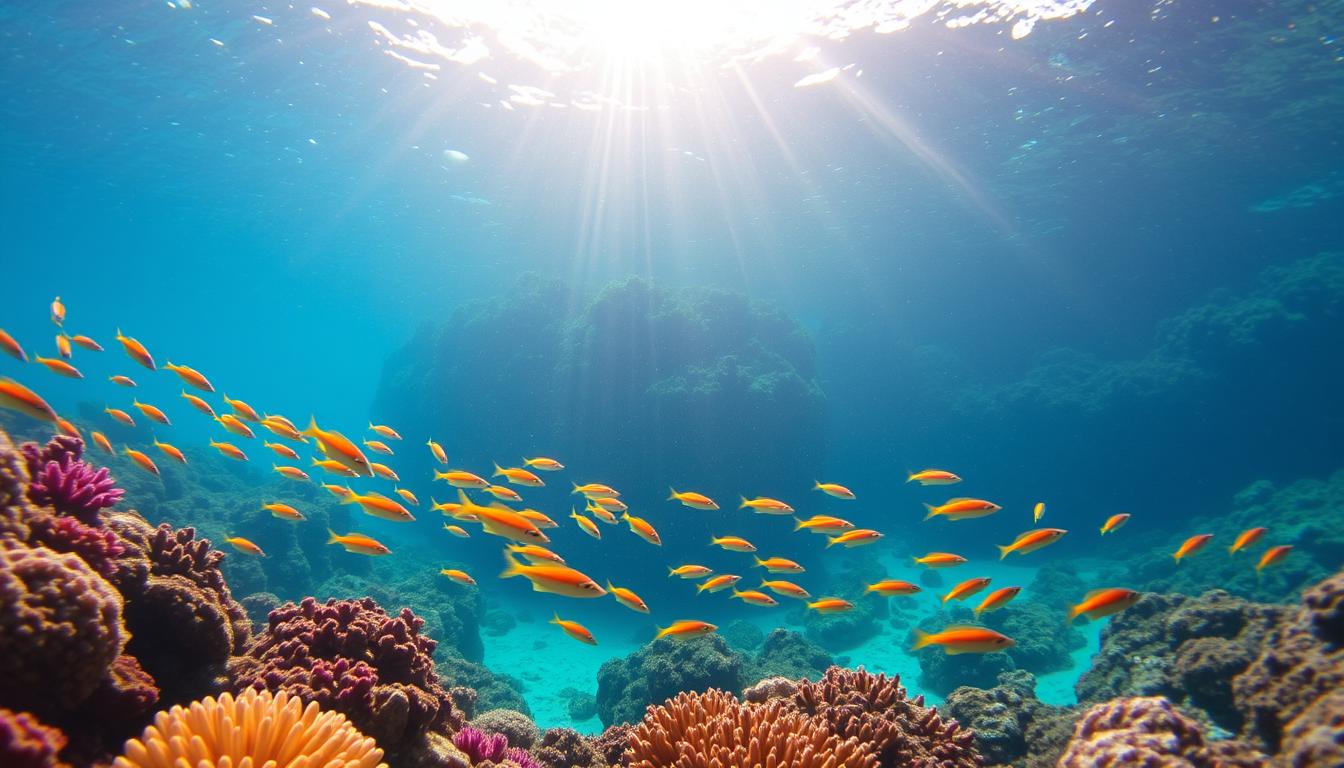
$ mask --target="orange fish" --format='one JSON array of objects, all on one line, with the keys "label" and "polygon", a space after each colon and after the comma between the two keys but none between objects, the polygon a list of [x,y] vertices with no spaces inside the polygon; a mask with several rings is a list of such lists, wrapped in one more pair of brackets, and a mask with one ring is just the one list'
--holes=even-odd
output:
[{"label": "orange fish", "polygon": [[1004,587],[991,592],[974,610],[974,614],[978,617],[980,614],[997,610],[1005,605],[1016,597],[1021,592],[1021,587]]},{"label": "orange fish", "polygon": [[231,458],[242,461],[246,461],[247,457],[243,451],[230,443],[211,440],[209,446],[216,449],[222,454]]},{"label": "orange fish", "polygon": [[585,512],[590,514],[607,524],[617,524],[617,519],[613,513],[601,507],[595,505],[590,502],[585,508]]},{"label": "orange fish", "polygon": [[634,611],[646,614],[650,612],[649,608],[639,596],[629,589],[613,586],[609,581],[606,588],[615,598],[622,605]]},{"label": "orange fish", "polygon": [[534,564],[546,562],[564,564],[565,560],[561,556],[546,548],[539,545],[529,544],[514,544],[507,547],[508,552],[521,555],[528,561]]},{"label": "orange fish", "polygon": [[786,503],[775,499],[764,497],[758,497],[754,499],[748,499],[742,495],[739,508],[750,508],[754,511],[761,514],[772,514],[789,515],[793,514],[794,509]]},{"label": "orange fish", "polygon": [[198,371],[188,366],[175,365],[169,361],[165,363],[164,368],[177,374],[182,381],[200,390],[213,393],[215,389],[205,376]]},{"label": "orange fish", "polygon": [[293,460],[299,460],[299,455],[293,449],[283,444],[268,442],[263,441],[263,446],[270,449],[278,455]]},{"label": "orange fish", "polygon": [[945,485],[955,484],[961,482],[961,478],[952,472],[936,469],[925,469],[917,472],[910,473],[906,482],[917,482],[922,486]]},{"label": "orange fish", "polygon": [[1262,556],[1256,567],[1257,575],[1264,569],[1279,563],[1293,550],[1293,545],[1279,545],[1270,548],[1265,551]]},{"label": "orange fish", "polygon": [[458,513],[462,505],[458,503],[440,503],[431,497],[431,509],[442,513],[446,515],[454,515]]},{"label": "orange fish", "polygon": [[[299,428],[289,419],[281,415],[264,414],[262,422],[270,421],[284,426],[297,433]],[[299,440],[305,442],[307,441],[300,437]]]},{"label": "orange fish", "polygon": [[141,403],[137,400],[133,400],[133,406],[137,408],[143,415],[152,420],[165,425],[171,425],[169,420],[162,410],[149,404]]},{"label": "orange fish", "polygon": [[806,600],[811,598],[811,595],[802,587],[794,583],[784,580],[766,580],[762,579],[760,586],[761,589],[769,589],[777,594],[788,597]]},{"label": "orange fish", "polygon": [[755,566],[764,567],[769,573],[802,573],[805,569],[797,563],[791,560],[781,557],[773,557],[763,560],[759,558],[755,558]]},{"label": "orange fish", "polygon": [[581,494],[588,498],[609,497],[614,498],[620,495],[614,488],[600,483],[590,483],[582,485],[574,483],[572,494]]},{"label": "orange fish", "polygon": [[347,487],[334,484],[322,484],[322,487],[338,499],[344,499],[355,494],[353,491]]},{"label": "orange fish", "polygon": [[718,546],[728,551],[743,552],[753,552],[757,551],[755,546],[748,541],[740,537],[734,536],[725,536],[721,537],[711,537],[710,546]]},{"label": "orange fish", "polygon": [[521,496],[514,490],[505,486],[494,485],[490,485],[481,490],[496,498],[507,501],[518,502],[522,501]]},{"label": "orange fish", "polygon": [[83,440],[82,434],[74,424],[65,418],[58,418],[56,424],[58,433]]},{"label": "orange fish", "polygon": [[661,546],[661,540],[658,533],[651,524],[641,518],[629,515],[628,512],[624,512],[621,519],[626,521],[630,530],[647,542],[656,546]]},{"label": "orange fish", "polygon": [[340,462],[331,459],[321,460],[313,457],[311,464],[329,473],[344,477],[351,478],[359,477],[358,475]]},{"label": "orange fish", "polygon": [[658,627],[655,639],[666,637],[683,638],[700,636],[712,633],[717,630],[717,625],[697,620],[679,620],[667,627]]},{"label": "orange fish", "polygon": [[1178,565],[1183,558],[1194,554],[1200,551],[1209,541],[1214,534],[1200,534],[1191,537],[1184,541],[1177,551],[1172,556]]},{"label": "orange fish", "polygon": [[729,574],[721,574],[712,577],[697,585],[697,593],[707,591],[713,593],[734,586],[740,581],[741,577],[737,575]]},{"label": "orange fish", "polygon": [[830,614],[847,612],[853,609],[854,605],[850,602],[841,598],[831,597],[808,603],[807,608],[816,611],[821,614]]},{"label": "orange fish", "polygon": [[521,575],[531,581],[534,591],[543,592],[577,598],[595,598],[604,596],[607,592],[590,577],[568,566],[557,564],[526,565],[517,561],[505,551],[506,568],[499,577],[506,579]]},{"label": "orange fish", "polygon": [[289,423],[281,417],[267,416],[260,421],[261,425],[274,434],[294,441],[306,443],[307,441],[293,425]]},{"label": "orange fish", "polygon": [[90,434],[93,440],[101,449],[110,454],[115,452],[108,438],[100,432],[95,431]]},{"label": "orange fish", "polygon": [[464,571],[457,569],[441,569],[438,573],[458,583],[468,586],[476,586],[476,581],[468,574]]},{"label": "orange fish", "polygon": [[544,481],[532,472],[528,470],[520,468],[504,468],[496,463],[493,476],[503,476],[508,482],[520,485],[534,487],[540,487],[544,486]]},{"label": "orange fish", "polygon": [[938,517],[954,521],[984,517],[1000,510],[1000,506],[991,502],[979,499],[961,498],[954,498],[942,505],[936,506],[926,503],[924,505],[928,511],[925,520]]},{"label": "orange fish", "polygon": [[526,508],[518,510],[518,514],[530,520],[540,528],[544,529],[559,527],[557,523],[546,515],[534,509]]},{"label": "orange fish", "polygon": [[1229,554],[1234,555],[1238,552],[1253,545],[1267,532],[1267,528],[1263,527],[1254,527],[1241,532],[1229,549]]},{"label": "orange fish", "polygon": [[228,431],[239,436],[251,439],[255,438],[255,434],[247,424],[232,414],[224,413],[214,419],[219,423]]},{"label": "orange fish", "polygon": [[577,622],[561,619],[557,612],[549,623],[558,625],[568,635],[579,641],[592,645],[598,644],[596,640],[590,631]]},{"label": "orange fish", "polygon": [[433,476],[434,480],[446,480],[451,487],[460,488],[484,489],[491,485],[488,481],[470,472],[462,470],[451,470],[447,472],[435,471]]},{"label": "orange fish", "polygon": [[948,655],[955,655],[965,653],[986,653],[1006,650],[1016,644],[1012,639],[997,632],[983,627],[969,626],[950,626],[942,632],[931,634],[918,629],[915,630],[916,644],[910,649],[914,652],[931,645],[941,646]]},{"label": "orange fish", "polygon": [[180,395],[189,402],[194,408],[212,418],[217,418],[214,410],[206,401],[199,397],[184,391]]},{"label": "orange fish", "polygon": [[378,462],[370,462],[370,466],[375,475],[394,482],[399,482],[399,477],[396,472],[386,465]]},{"label": "orange fish", "polygon": [[679,493],[674,489],[670,489],[670,494],[667,500],[675,500],[687,507],[695,509],[710,511],[719,509],[719,507],[713,500],[708,497],[696,492],[689,492]]},{"label": "orange fish", "polygon": [[1066,623],[1070,623],[1080,615],[1086,616],[1090,620],[1096,620],[1114,614],[1135,604],[1143,596],[1138,591],[1116,588],[1106,588],[1091,591],[1086,594],[1083,601],[1070,609]]},{"label": "orange fish", "polygon": [[439,463],[447,465],[448,461],[448,458],[442,446],[433,440],[431,439],[427,441],[427,445],[430,449],[432,454]]},{"label": "orange fish", "polygon": [[128,356],[150,370],[157,370],[153,359],[146,347],[137,340],[123,335],[118,327],[116,335],[116,340],[121,343]]},{"label": "orange fish", "polygon": [[847,548],[872,544],[881,539],[884,535],[877,531],[869,529],[853,529],[838,536],[828,537],[827,549],[836,544],[840,544]]},{"label": "orange fish", "polygon": [[612,498],[596,498],[591,500],[592,504],[610,512],[624,512],[629,509],[628,505],[618,499]]},{"label": "orange fish", "polygon": [[1024,555],[1042,548],[1058,541],[1067,531],[1055,528],[1044,528],[1025,532],[1021,534],[1009,545],[996,545],[1000,552],[1000,561],[1010,554]]},{"label": "orange fish", "polygon": [[275,518],[294,521],[301,521],[305,520],[304,515],[292,506],[277,502],[263,504],[262,508],[269,511]]},{"label": "orange fish", "polygon": [[383,519],[398,522],[413,522],[416,518],[401,504],[380,494],[370,492],[365,494],[351,494],[342,500],[341,504],[357,504],[369,515]]},{"label": "orange fish", "polygon": [[962,582],[957,585],[942,598],[942,603],[946,604],[950,600],[962,600],[979,592],[989,585],[991,578],[973,578]]},{"label": "orange fish", "polygon": [[466,530],[459,526],[445,523],[443,527],[447,531],[460,538],[469,538],[470,534]]},{"label": "orange fish", "polygon": [[1043,516],[1046,510],[1046,506],[1044,502],[1037,502],[1033,508],[1033,523],[1038,523]]},{"label": "orange fish", "polygon": [[856,499],[855,494],[849,489],[842,485],[831,483],[822,483],[818,481],[814,481],[814,490],[819,490],[828,495],[837,498],[845,500],[852,500]]},{"label": "orange fish", "polygon": [[339,535],[329,528],[328,544],[340,544],[347,552],[373,556],[391,555],[392,551],[376,540],[362,534],[353,533],[345,535]]},{"label": "orange fish", "polygon": [[0,328],[0,349],[22,362],[28,362],[28,358],[21,346],[10,334]]},{"label": "orange fish", "polygon": [[805,521],[795,518],[796,525],[793,530],[808,530],[814,533],[826,533],[854,529],[854,524],[840,518],[826,515],[815,515]]},{"label": "orange fish", "polygon": [[244,401],[229,398],[226,393],[221,397],[231,408],[236,416],[245,421],[256,423],[260,423],[262,419],[256,410]]},{"label": "orange fish", "polygon": [[746,603],[762,607],[773,607],[778,605],[778,601],[766,594],[755,590],[739,591],[735,589],[731,593],[731,597],[739,599]]},{"label": "orange fish", "polygon": [[310,481],[309,475],[299,468],[294,466],[286,466],[273,464],[273,471],[289,479],[300,481]]},{"label": "orange fish", "polygon": [[132,417],[126,412],[119,409],[109,408],[105,408],[105,412],[117,421],[129,427],[134,427],[135,423]]},{"label": "orange fish", "polygon": [[316,439],[322,452],[328,459],[338,461],[359,476],[373,477],[373,471],[368,460],[360,449],[350,440],[338,432],[320,429],[315,420],[310,418],[310,425],[302,434]]},{"label": "orange fish", "polygon": [[265,557],[265,553],[259,546],[247,539],[240,537],[230,537],[225,539],[225,542],[231,545],[238,551],[242,553],[261,557]]},{"label": "orange fish", "polygon": [[1110,516],[1099,530],[1102,535],[1114,532],[1127,523],[1131,515],[1127,513],[1123,513]]},{"label": "orange fish", "polygon": [[560,471],[564,469],[564,465],[554,459],[543,457],[537,457],[533,458],[523,458],[524,466],[535,468],[544,471]]},{"label": "orange fish", "polygon": [[601,532],[597,525],[592,520],[579,514],[572,508],[570,516],[582,530],[590,536],[596,539],[601,539]]},{"label": "orange fish", "polygon": [[376,440],[364,440],[363,444],[372,451],[386,455],[393,455],[393,450],[384,443]]},{"label": "orange fish", "polygon": [[49,404],[34,392],[16,381],[8,378],[0,378],[0,407],[14,410],[39,420],[55,423],[59,418]]},{"label": "orange fish", "polygon": [[408,489],[394,488],[394,491],[406,502],[414,506],[419,506],[419,502],[418,499],[414,493]]},{"label": "orange fish", "polygon": [[67,359],[71,358],[72,354],[72,350],[70,340],[65,334],[58,334],[55,338],[58,353],[62,358]]},{"label": "orange fish", "polygon": [[75,335],[70,337],[70,341],[79,346],[89,351],[100,352],[104,351],[103,347],[93,339],[85,335]]},{"label": "orange fish", "polygon": [[384,438],[395,440],[402,440],[402,438],[396,430],[388,426],[382,425],[375,425],[370,422],[368,428]]},{"label": "orange fish", "polygon": [[187,464],[187,460],[182,451],[172,445],[163,443],[154,438],[153,445],[162,452],[184,465]]},{"label": "orange fish", "polygon": [[470,518],[482,524],[483,530],[487,533],[521,543],[548,543],[549,539],[534,523],[516,512],[496,502],[488,506],[480,506],[471,501],[463,491],[459,489],[458,494],[461,507],[452,514],[458,519]]},{"label": "orange fish", "polygon": [[135,381],[128,377],[123,375],[114,375],[109,377],[109,381],[123,387],[133,388],[138,386]]},{"label": "orange fish", "polygon": [[125,450],[126,455],[130,457],[136,464],[146,471],[158,476],[160,473],[158,468],[151,458],[142,452],[128,447]]},{"label": "orange fish", "polygon": [[704,566],[692,564],[687,564],[674,568],[669,567],[669,577],[674,576],[684,579],[695,579],[713,574],[713,570]]},{"label": "orange fish", "polygon": [[50,305],[51,319],[54,324],[58,326],[62,326],[66,316],[66,309],[59,296],[56,296]]},{"label": "orange fish", "polygon": [[72,365],[60,359],[47,358],[40,356],[34,356],[34,361],[45,366],[54,373],[68,378],[83,379],[83,374]]},{"label": "orange fish", "polygon": [[866,586],[865,592],[874,592],[882,596],[895,596],[916,594],[922,591],[921,587],[907,581],[887,579]]},{"label": "orange fish", "polygon": [[922,557],[913,558],[915,563],[933,568],[940,568],[953,567],[967,562],[966,558],[950,553],[932,552]]}]

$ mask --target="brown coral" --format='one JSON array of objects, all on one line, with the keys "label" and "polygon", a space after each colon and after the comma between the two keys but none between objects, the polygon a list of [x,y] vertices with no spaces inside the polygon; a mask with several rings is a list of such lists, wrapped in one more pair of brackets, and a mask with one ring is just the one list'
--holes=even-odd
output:
[{"label": "brown coral", "polygon": [[1207,742],[1198,724],[1178,711],[1167,699],[1160,697],[1138,697],[1117,699],[1093,706],[1077,723],[1073,737],[1058,763],[1059,768],[1126,768],[1133,766],[1148,768],[1248,768],[1265,765],[1268,758],[1240,742]]},{"label": "brown coral", "polygon": [[856,738],[842,738],[831,731],[825,721],[788,708],[783,701],[776,700],[764,705],[743,704],[730,694],[713,689],[703,693],[682,693],[660,706],[650,708],[643,721],[634,727],[625,757],[630,768],[775,768],[779,766],[799,768],[877,768],[877,758]]},{"label": "brown coral", "polygon": [[61,761],[58,755],[67,742],[66,736],[59,729],[47,726],[28,713],[0,708],[0,764],[8,768],[68,768],[67,764]]}]

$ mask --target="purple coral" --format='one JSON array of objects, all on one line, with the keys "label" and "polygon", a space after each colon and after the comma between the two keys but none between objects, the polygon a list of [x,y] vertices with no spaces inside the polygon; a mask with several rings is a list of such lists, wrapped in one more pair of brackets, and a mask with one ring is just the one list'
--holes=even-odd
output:
[{"label": "purple coral", "polygon": [[41,448],[35,443],[26,443],[21,448],[30,478],[27,495],[34,504],[53,507],[59,514],[73,516],[88,524],[97,524],[100,510],[113,506],[121,500],[124,491],[117,487],[107,468],[96,468],[91,464],[82,460],[83,443],[79,438],[65,435],[57,435]]},{"label": "purple coral", "polygon": [[502,734],[489,734],[470,726],[466,726],[457,732],[453,737],[453,743],[459,749],[475,764],[487,761],[497,762],[504,758],[508,750],[506,737]]},{"label": "purple coral", "polygon": [[56,768],[67,765],[58,759],[58,754],[67,744],[66,736],[58,729],[45,725],[28,713],[0,708],[0,763],[8,768]]},{"label": "purple coral", "polygon": [[75,517],[46,515],[32,518],[29,523],[30,530],[29,539],[30,544],[40,544],[58,552],[76,554],[103,577],[110,577],[118,571],[117,559],[126,550],[123,542],[113,531],[88,525]]},{"label": "purple coral", "polygon": [[507,749],[503,756],[505,761],[514,764],[519,768],[543,768],[542,764],[526,750],[517,747]]}]

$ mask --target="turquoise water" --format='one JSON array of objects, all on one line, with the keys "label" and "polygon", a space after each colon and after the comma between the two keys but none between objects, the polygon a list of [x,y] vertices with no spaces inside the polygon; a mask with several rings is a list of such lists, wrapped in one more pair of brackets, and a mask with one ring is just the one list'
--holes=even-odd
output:
[{"label": "turquoise water", "polygon": [[[972,575],[1029,589],[1040,566],[1056,566],[1094,587],[1192,591],[1217,586],[1276,601],[1338,565],[1338,551],[1319,545],[1288,490],[1344,466],[1344,411],[1336,394],[1343,332],[1340,11],[1331,5],[1092,2],[941,4],[921,15],[892,2],[873,20],[824,3],[773,19],[715,9],[621,11],[598,3],[493,11],[472,5],[180,3],[17,2],[0,9],[5,65],[0,71],[0,326],[33,354],[56,355],[47,304],[58,295],[69,309],[64,329],[100,341],[106,352],[73,351],[81,381],[0,356],[0,373],[36,390],[80,428],[154,455],[164,479],[102,454],[147,518],[253,540],[271,555],[258,564],[231,552],[226,570],[237,597],[264,590],[285,598],[373,595],[429,613],[473,593],[423,577],[461,566],[477,579],[484,632],[477,661],[516,678],[538,724],[600,731],[598,718],[572,719],[564,687],[594,693],[600,664],[635,651],[676,618],[807,630],[800,605],[758,609],[667,577],[667,567],[693,562],[758,581],[749,556],[708,547],[710,536],[737,535],[808,568],[796,580],[816,595],[855,595],[874,574],[919,581],[911,556],[949,550],[971,560],[902,605],[903,624],[881,616],[855,642],[829,640],[831,656],[897,674],[938,702],[910,649],[912,625],[937,614],[939,594]],[[364,441],[370,421],[392,425],[404,436],[387,462],[402,480],[357,479],[354,489],[415,492],[414,523],[380,521],[274,475],[261,440],[236,439],[250,461],[225,461],[206,446],[227,433],[181,400],[182,381],[129,361],[113,338],[118,327],[165,360],[202,370],[221,394]],[[551,543],[576,569],[638,592],[653,612],[529,592],[523,579],[500,580],[500,542],[479,532],[455,539],[429,502],[454,500],[424,442],[441,442],[453,466],[482,474],[543,454],[567,465],[521,498],[558,521]],[[593,541],[570,521],[571,483],[609,482],[664,539],[656,549],[614,524]],[[279,499],[386,543],[395,553],[372,564],[248,514]],[[830,513],[885,534],[874,546],[847,550],[794,530],[790,519],[736,510],[739,495],[780,497],[805,516]],[[1038,682],[1042,700],[1066,704],[1099,639],[1092,623]],[[1000,565],[994,547],[1031,528],[1035,502],[1048,504],[1041,524],[1069,529],[1060,543]],[[925,522],[923,505],[963,495],[993,499],[1003,510],[981,520]],[[102,412],[135,399],[164,408],[173,425],[123,430]],[[1271,528],[1248,564],[1225,556],[1232,535],[1254,524]],[[906,484],[907,470],[952,469],[966,480],[950,489]],[[1168,555],[1189,534],[1216,532],[1208,551],[1177,568]],[[1256,580],[1252,561],[1272,543],[1297,545],[1293,558]],[[704,513],[666,500],[668,486],[709,494],[723,509]],[[555,611],[592,629],[599,645],[580,645],[546,622]],[[859,498],[839,501],[812,490],[815,481],[843,483]],[[152,451],[152,437],[186,450],[185,468]],[[1134,517],[1106,540],[1096,528],[1120,511]],[[36,423],[16,417],[5,428],[36,438]],[[131,391],[106,380],[121,373],[140,383]]]}]

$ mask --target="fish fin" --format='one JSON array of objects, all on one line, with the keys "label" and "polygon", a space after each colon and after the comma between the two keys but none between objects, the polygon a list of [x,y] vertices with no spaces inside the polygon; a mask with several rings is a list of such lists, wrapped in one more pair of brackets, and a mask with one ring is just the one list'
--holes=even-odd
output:
[{"label": "fish fin", "polygon": [[748,507],[748,499],[744,496],[740,496],[741,502],[739,506],[739,509]]},{"label": "fish fin", "polygon": [[925,501],[924,505],[928,511],[928,512],[924,520],[929,520],[937,515],[937,508],[930,504]]},{"label": "fish fin", "polygon": [[669,487],[670,494],[667,500],[676,500],[678,495],[674,488]]},{"label": "fish fin", "polygon": [[[310,423],[308,427],[299,434],[316,438],[319,438],[318,426],[315,420],[315,416],[310,415]],[[227,396],[225,393],[222,398],[227,402],[228,400]]]},{"label": "fish fin", "polygon": [[469,506],[475,506],[468,497],[463,489],[459,488],[458,491],[458,495],[459,503],[463,505],[464,507]]},{"label": "fish fin", "polygon": [[504,556],[506,563],[505,570],[500,574],[499,578],[504,579],[524,574],[520,567],[520,563],[512,557],[508,551],[504,549]]},{"label": "fish fin", "polygon": [[344,488],[348,492],[339,503],[342,504],[358,503],[358,496],[348,485]]},{"label": "fish fin", "polygon": [[1071,607],[1065,619],[1065,625],[1070,626],[1082,612],[1081,609],[1081,604]]},{"label": "fish fin", "polygon": [[339,537],[337,533],[332,529],[328,528],[329,537],[326,543],[329,544],[333,543],[337,543]]},{"label": "fish fin", "polygon": [[911,648],[912,652],[917,651],[930,645],[932,641],[932,635],[919,629],[914,630],[916,640],[914,644]]},{"label": "fish fin", "polygon": [[968,497],[955,497],[948,500],[947,503],[952,503],[966,501],[972,500]]},{"label": "fish fin", "polygon": [[548,623],[557,625],[561,625],[561,621],[558,615],[558,612],[553,612],[553,617]]},{"label": "fish fin", "polygon": [[996,545],[1000,552],[1000,562],[1007,557],[1011,550],[1011,545]]},{"label": "fish fin", "polygon": [[495,476],[499,476],[504,474],[502,467],[496,462],[493,462],[495,471],[492,473],[492,477]]},{"label": "fish fin", "polygon": [[828,542],[825,548],[829,548],[835,544],[839,542],[840,537],[828,537]]},{"label": "fish fin", "polygon": [[802,530],[804,527],[804,522],[798,516],[793,516],[795,523],[794,531]]}]

